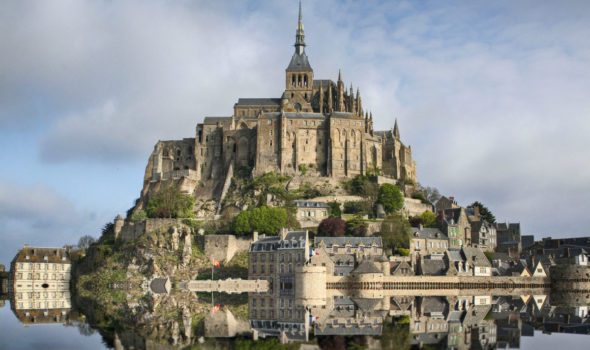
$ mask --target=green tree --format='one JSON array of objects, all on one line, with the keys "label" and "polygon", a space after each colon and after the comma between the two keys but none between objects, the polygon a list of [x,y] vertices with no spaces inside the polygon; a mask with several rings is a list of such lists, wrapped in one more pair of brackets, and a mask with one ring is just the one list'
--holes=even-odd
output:
[{"label": "green tree", "polygon": [[483,219],[489,223],[496,223],[496,219],[492,212],[484,205],[478,201],[476,201],[470,205],[469,208],[473,208],[477,207],[482,218]]},{"label": "green tree", "polygon": [[334,201],[335,202],[330,202],[326,203],[330,206],[329,212],[329,216],[334,217],[336,217],[340,218],[342,213],[339,203]]},{"label": "green tree", "polygon": [[410,245],[411,233],[411,227],[409,221],[404,216],[399,213],[394,213],[386,218],[382,223],[381,230],[379,234],[382,238],[384,246],[388,249],[404,248],[408,249]]},{"label": "green tree", "polygon": [[432,228],[437,227],[437,217],[433,212],[429,211],[424,211],[421,215],[410,218],[410,222],[413,227],[416,227],[421,224],[425,227],[427,227]]},{"label": "green tree", "polygon": [[402,208],[404,203],[404,199],[402,193],[398,187],[394,185],[390,184],[384,184],[380,187],[377,199],[377,203],[382,204],[386,213],[390,214],[398,211]]},{"label": "green tree", "polygon": [[175,185],[170,185],[162,188],[149,198],[147,208],[147,216],[151,218],[190,218],[194,217],[193,206],[194,208],[195,201],[194,197],[183,193]]},{"label": "green tree", "polygon": [[354,236],[365,236],[367,232],[368,226],[366,222],[359,216],[355,216],[354,218],[346,222],[346,231],[347,235]]},{"label": "green tree", "polygon": [[254,231],[256,231],[262,234],[269,234],[267,235],[275,234],[282,228],[287,226],[287,212],[285,208],[278,208],[263,206],[242,212],[235,218],[234,225],[234,232],[241,234],[248,234]]}]

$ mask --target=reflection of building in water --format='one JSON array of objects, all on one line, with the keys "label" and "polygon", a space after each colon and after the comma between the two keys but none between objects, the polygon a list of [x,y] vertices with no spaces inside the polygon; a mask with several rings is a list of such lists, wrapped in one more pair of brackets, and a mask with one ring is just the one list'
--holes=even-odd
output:
[{"label": "reflection of building in water", "polygon": [[24,323],[33,323],[64,322],[71,307],[70,294],[69,289],[70,285],[71,265],[68,252],[65,248],[38,248],[25,246],[15,257],[11,264],[11,282],[9,287],[11,294],[11,305],[16,316]]},{"label": "reflection of building in water", "polygon": [[308,259],[310,249],[307,231],[293,231],[281,230],[278,236],[262,237],[252,243],[250,248],[249,279],[268,279],[270,286],[269,293],[249,294],[249,310],[251,325],[257,332],[259,336],[279,336],[282,342],[288,342],[292,340],[306,340],[308,332],[308,319],[306,309],[300,304],[295,304],[295,270],[302,267]]},{"label": "reflection of building in water", "polygon": [[314,333],[316,336],[323,335],[342,335],[346,336],[355,335],[369,335],[376,336],[381,335],[384,319],[389,311],[389,298],[378,299],[360,298],[355,298],[347,296],[336,296],[328,299],[325,306],[315,306],[309,309],[314,323]]},{"label": "reflection of building in water", "polygon": [[7,295],[8,293],[8,274],[5,270],[5,266],[2,264],[0,264],[0,299],[2,295]]}]

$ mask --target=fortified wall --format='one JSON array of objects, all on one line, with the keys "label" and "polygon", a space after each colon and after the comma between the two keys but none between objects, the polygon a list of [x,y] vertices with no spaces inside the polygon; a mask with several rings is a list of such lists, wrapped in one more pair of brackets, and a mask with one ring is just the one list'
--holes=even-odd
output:
[{"label": "fortified wall", "polygon": [[251,240],[237,238],[233,235],[206,235],[204,238],[204,249],[205,253],[210,259],[214,259],[221,262],[227,262],[231,260],[235,254],[245,251],[248,251],[250,246]]}]

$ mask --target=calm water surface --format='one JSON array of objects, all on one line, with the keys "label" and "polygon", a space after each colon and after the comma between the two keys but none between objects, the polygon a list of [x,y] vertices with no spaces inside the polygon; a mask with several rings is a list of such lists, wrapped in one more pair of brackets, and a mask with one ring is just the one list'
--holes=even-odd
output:
[{"label": "calm water surface", "polygon": [[[315,306],[303,315],[287,314],[286,308],[273,310],[274,321],[267,321],[269,315],[253,317],[253,311],[260,306],[260,295],[239,296],[233,296],[225,303],[224,295],[220,295],[211,300],[201,295],[200,313],[196,313],[173,296],[164,296],[163,304],[179,305],[179,311],[155,307],[145,315],[134,315],[137,324],[130,324],[126,313],[111,316],[98,309],[89,309],[87,305],[81,309],[12,311],[8,299],[0,311],[0,349],[218,349],[297,348],[304,343],[306,348],[337,349],[352,348],[354,344],[373,349],[383,348],[466,349],[472,348],[569,349],[590,349],[590,320],[586,306],[551,305],[548,298],[541,304],[515,296],[423,297],[405,296],[392,298],[389,312],[378,311],[383,306],[370,299],[337,297],[324,308]],[[86,321],[91,318],[96,325],[90,326]],[[292,343],[284,348],[280,341]],[[86,318],[84,312],[93,315]]]}]

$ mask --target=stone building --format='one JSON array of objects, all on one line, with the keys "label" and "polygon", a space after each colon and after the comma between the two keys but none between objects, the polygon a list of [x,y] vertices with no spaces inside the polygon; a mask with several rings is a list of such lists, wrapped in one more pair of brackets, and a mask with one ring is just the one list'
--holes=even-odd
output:
[{"label": "stone building", "polygon": [[[283,228],[278,236],[262,237],[252,242],[250,248],[248,279],[265,279],[269,281],[270,288],[268,293],[249,294],[249,311],[252,328],[256,329],[266,334],[280,334],[285,337],[291,335],[305,334],[307,315],[305,308],[295,303],[295,292],[296,288],[295,275],[296,268],[301,268],[310,257],[310,247],[307,231],[289,231]],[[288,329],[296,332],[283,332]]]},{"label": "stone building", "polygon": [[64,248],[40,248],[25,246],[15,257],[11,263],[11,286],[12,304],[15,312],[22,310],[30,310],[63,309],[70,309],[70,286],[71,264],[68,251]]},{"label": "stone building", "polygon": [[306,52],[304,29],[300,10],[296,33],[295,50],[285,72],[285,87],[280,96],[275,98],[239,98],[233,107],[233,113],[228,116],[208,116],[197,125],[195,137],[176,141],[161,141],[157,143],[149,160],[144,177],[144,194],[157,183],[167,180],[175,180],[181,183],[187,192],[193,192],[200,180],[207,185],[202,187],[212,189],[210,195],[221,196],[223,184],[238,170],[250,170],[256,175],[271,172],[293,175],[298,174],[338,178],[370,173],[380,173],[391,178],[416,183],[416,168],[410,147],[402,143],[397,120],[392,130],[384,131],[373,131],[373,114],[364,107],[359,89],[347,88],[339,72],[337,81],[316,78]]},{"label": "stone building", "polygon": [[480,248],[482,250],[491,252],[495,251],[497,244],[497,238],[496,229],[495,225],[489,223],[482,219],[475,221],[471,221],[471,246]]},{"label": "stone building", "polygon": [[506,253],[511,257],[519,257],[522,250],[522,241],[521,234],[520,223],[497,223],[496,226],[497,246],[496,251]]},{"label": "stone building", "polygon": [[464,208],[459,207],[457,208],[450,208],[439,212],[438,219],[438,223],[444,233],[446,234],[449,239],[449,247],[454,248],[460,248],[464,245],[471,246],[471,226]]},{"label": "stone building", "polygon": [[297,209],[296,217],[301,227],[317,227],[321,221],[329,217],[330,210],[330,206],[326,203],[322,202],[302,200],[295,200],[294,202]]}]

